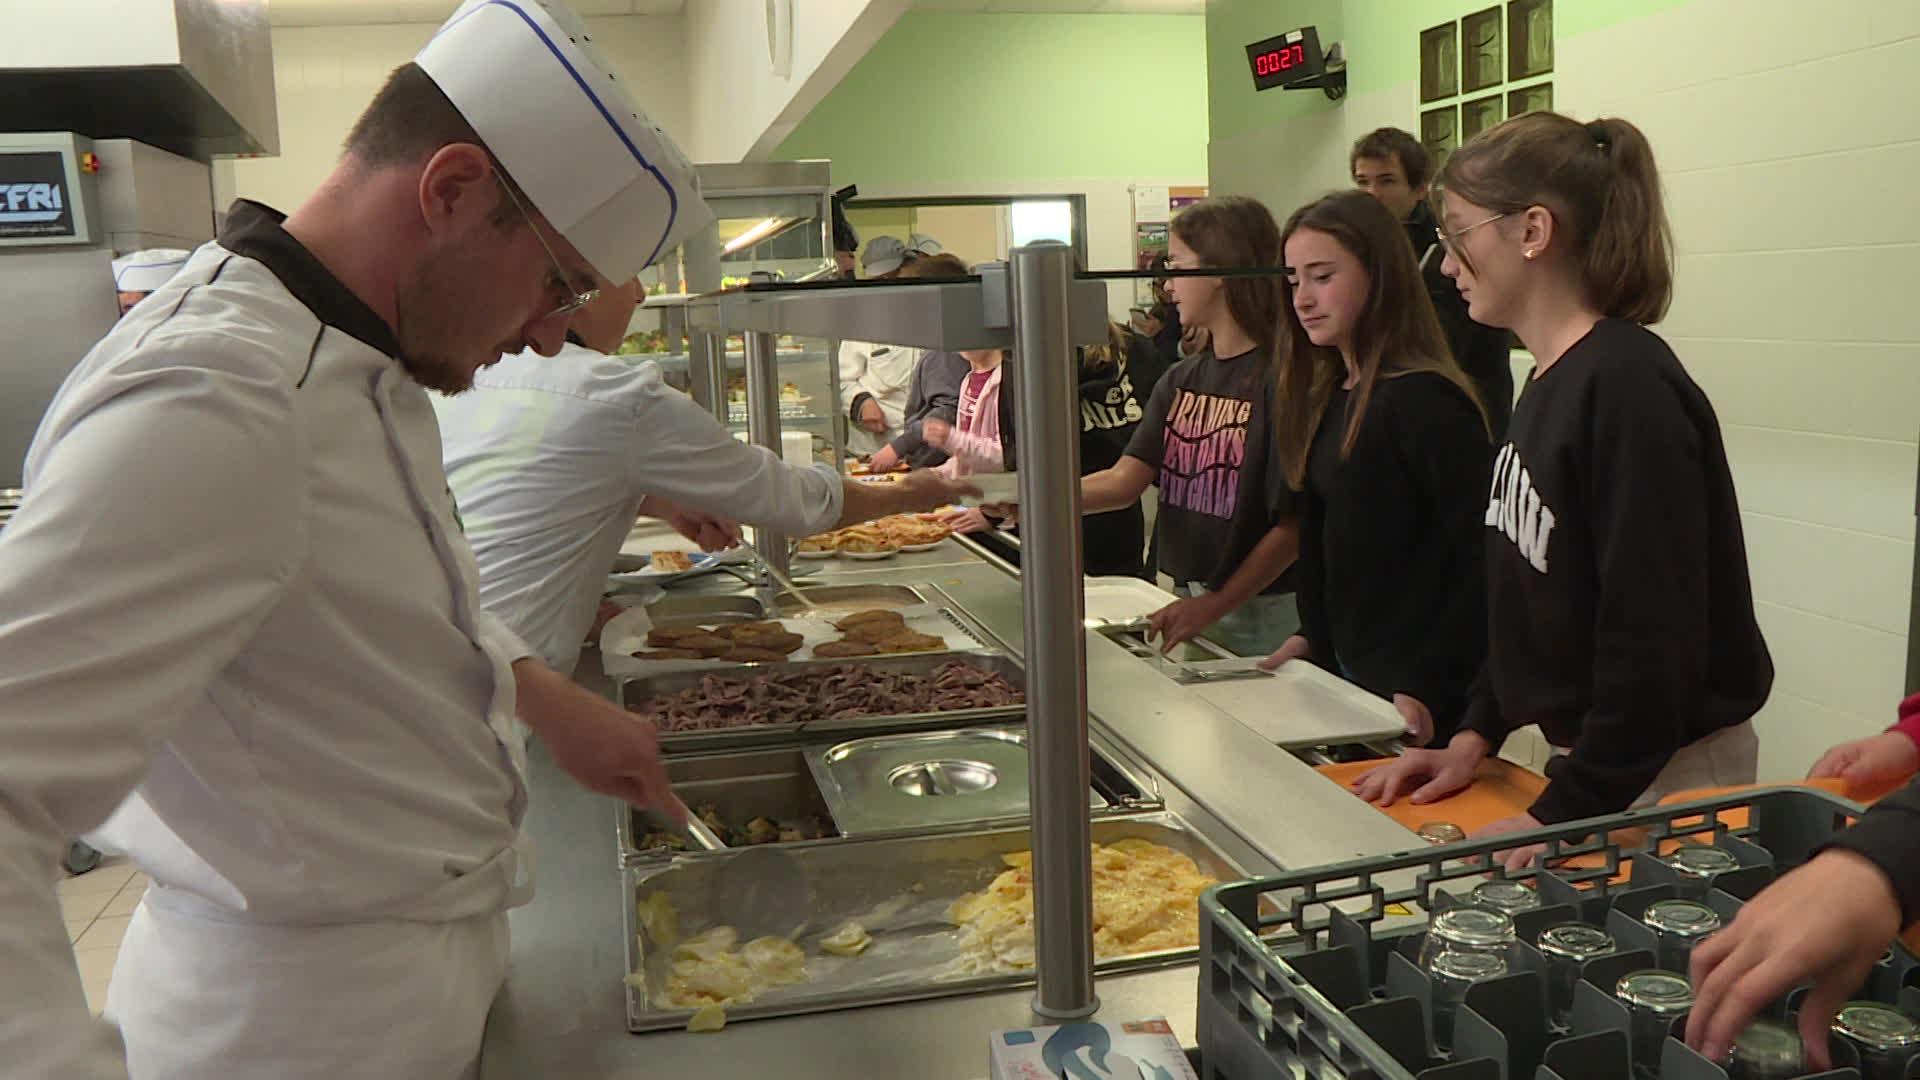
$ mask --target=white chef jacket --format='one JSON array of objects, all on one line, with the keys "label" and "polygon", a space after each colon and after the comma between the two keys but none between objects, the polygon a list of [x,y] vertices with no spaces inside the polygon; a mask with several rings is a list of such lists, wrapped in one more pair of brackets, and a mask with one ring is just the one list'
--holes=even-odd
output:
[{"label": "white chef jacket", "polygon": [[864,449],[876,450],[903,429],[913,375],[926,351],[918,348],[848,341],[841,343],[839,354],[840,399],[854,416],[853,403],[859,394],[869,394],[880,405],[887,427],[886,433],[876,435],[853,423],[850,442]]},{"label": "white chef jacket", "polygon": [[440,465],[438,432],[426,393],[400,369],[389,330],[280,227],[276,211],[240,202],[223,233],[89,352],[53,400],[26,459],[27,499],[0,540],[0,910],[1,1060],[10,1076],[120,1076],[110,1030],[90,1022],[50,879],[65,840],[98,825],[138,785],[114,840],[155,882],[144,903],[158,916],[263,928],[384,921],[437,923],[491,916],[527,898],[520,826],[526,803],[510,662],[529,650],[477,604],[477,571],[457,524]]},{"label": "white chef jacket", "polygon": [[471,391],[433,398],[441,422],[445,469],[480,569],[482,603],[558,671],[572,671],[606,586],[606,578],[646,494],[800,537],[832,528],[842,514],[843,484],[831,466],[790,467],[769,451],[737,441],[706,411],[664,382],[652,363],[632,364],[570,343],[551,359],[523,351],[479,372]]}]

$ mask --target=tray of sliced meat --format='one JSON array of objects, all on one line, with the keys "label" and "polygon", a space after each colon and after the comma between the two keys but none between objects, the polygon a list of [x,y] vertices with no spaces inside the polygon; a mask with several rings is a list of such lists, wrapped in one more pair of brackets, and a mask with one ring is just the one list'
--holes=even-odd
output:
[{"label": "tray of sliced meat", "polygon": [[908,730],[951,726],[1024,715],[1024,672],[1005,654],[981,651],[762,664],[733,674],[681,671],[628,680],[616,687],[622,705],[656,724],[664,748],[673,753],[787,741],[801,732]]}]

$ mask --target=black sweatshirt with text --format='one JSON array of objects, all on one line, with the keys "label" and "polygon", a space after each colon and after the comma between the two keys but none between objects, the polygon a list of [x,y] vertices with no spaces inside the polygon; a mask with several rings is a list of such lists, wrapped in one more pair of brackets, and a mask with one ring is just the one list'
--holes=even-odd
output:
[{"label": "black sweatshirt with text", "polygon": [[1768,697],[1775,672],[1755,615],[1738,502],[1718,422],[1708,400],[1661,338],[1633,323],[1607,318],[1527,386],[1511,420],[1508,443],[1497,454],[1484,518],[1490,651],[1462,726],[1485,736],[1496,750],[1511,730],[1536,723],[1551,744],[1571,750],[1548,765],[1549,783],[1530,811],[1547,825],[1622,810],[1645,791],[1680,748],[1752,718]]}]

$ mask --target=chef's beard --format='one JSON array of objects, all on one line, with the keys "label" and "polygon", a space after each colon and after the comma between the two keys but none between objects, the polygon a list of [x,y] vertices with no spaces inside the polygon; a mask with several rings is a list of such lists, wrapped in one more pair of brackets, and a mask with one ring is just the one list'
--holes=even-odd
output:
[{"label": "chef's beard", "polygon": [[490,265],[463,248],[429,253],[423,259],[416,273],[397,287],[395,334],[400,346],[399,361],[412,379],[427,389],[452,396],[472,388],[475,371],[518,349],[502,345],[490,346],[483,356],[462,359],[449,349],[465,338],[471,338],[475,324],[488,316],[484,306],[476,307],[472,291],[464,285],[473,267]]}]

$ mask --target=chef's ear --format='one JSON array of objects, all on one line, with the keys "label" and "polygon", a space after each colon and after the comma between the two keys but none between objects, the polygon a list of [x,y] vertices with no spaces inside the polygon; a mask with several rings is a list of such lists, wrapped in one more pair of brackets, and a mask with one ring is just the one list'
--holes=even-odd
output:
[{"label": "chef's ear", "polygon": [[422,216],[430,231],[442,231],[463,222],[487,218],[500,225],[516,220],[513,209],[495,176],[495,167],[485,148],[469,143],[449,143],[433,153],[422,169],[418,187],[418,195]]}]

